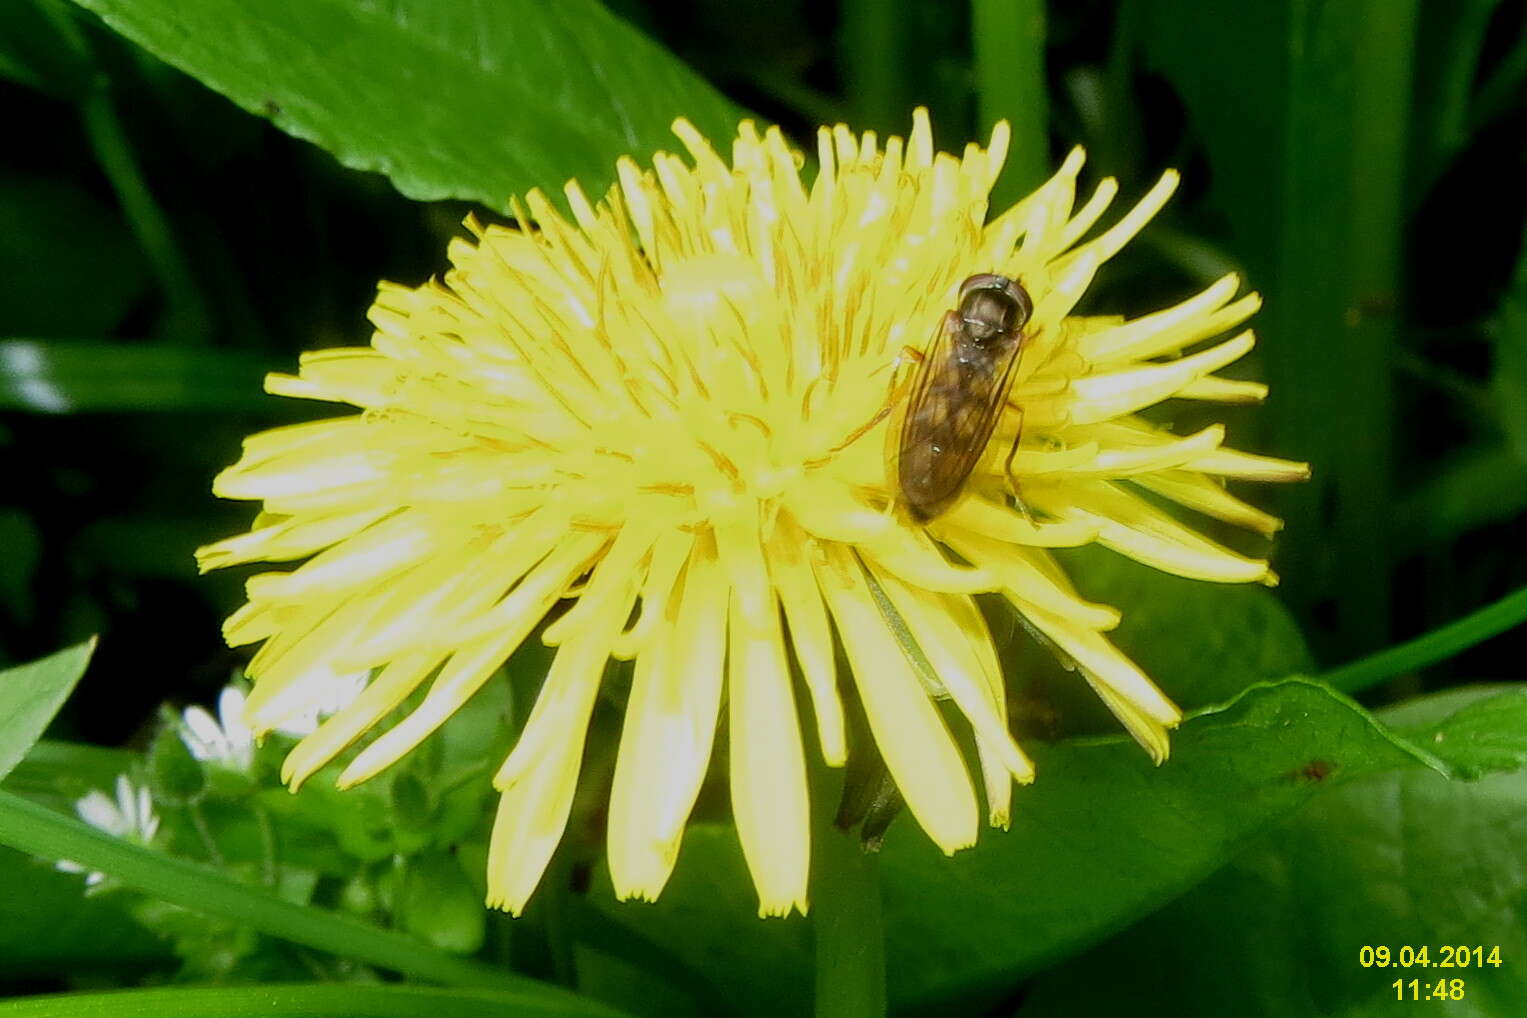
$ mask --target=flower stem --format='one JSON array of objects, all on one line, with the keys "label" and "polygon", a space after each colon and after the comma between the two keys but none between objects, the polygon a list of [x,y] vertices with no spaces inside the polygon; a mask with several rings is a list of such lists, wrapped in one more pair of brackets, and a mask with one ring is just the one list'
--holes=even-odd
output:
[{"label": "flower stem", "polygon": [[1321,678],[1331,686],[1348,693],[1360,692],[1388,679],[1442,661],[1483,641],[1527,621],[1527,586],[1479,610],[1422,636],[1326,672]]},{"label": "flower stem", "polygon": [[877,856],[863,851],[854,835],[843,832],[830,823],[817,822],[812,911],[816,941],[815,1015],[819,1018],[881,1018],[886,1012],[884,944]]},{"label": "flower stem", "polygon": [[853,108],[862,126],[887,131],[904,126],[914,100],[915,93],[909,68],[912,45],[910,27],[913,23],[908,0],[847,0],[841,7],[839,61]]},{"label": "flower stem", "polygon": [[199,802],[192,802],[186,807],[194,828],[208,856],[208,860],[210,864],[220,869],[225,867],[225,861],[218,847]]}]

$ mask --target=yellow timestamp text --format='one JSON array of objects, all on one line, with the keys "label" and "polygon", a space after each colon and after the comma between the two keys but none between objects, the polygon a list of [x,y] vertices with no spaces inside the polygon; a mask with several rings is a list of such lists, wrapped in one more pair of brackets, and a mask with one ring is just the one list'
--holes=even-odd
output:
[{"label": "yellow timestamp text", "polygon": [[1395,948],[1385,945],[1359,947],[1358,962],[1363,968],[1427,968],[1450,969],[1482,968],[1488,966],[1499,968],[1503,964],[1500,946],[1466,945],[1444,945],[1431,947],[1406,945]]},{"label": "yellow timestamp text", "polygon": [[1460,1001],[1466,998],[1466,987],[1464,978],[1444,978],[1432,982],[1416,979],[1397,979],[1391,985],[1396,992],[1398,1000],[1429,1001]]}]

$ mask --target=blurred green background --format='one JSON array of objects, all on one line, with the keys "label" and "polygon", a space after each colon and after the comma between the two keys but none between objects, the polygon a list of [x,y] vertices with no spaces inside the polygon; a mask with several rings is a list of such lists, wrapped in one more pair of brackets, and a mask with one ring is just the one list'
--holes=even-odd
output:
[{"label": "blurred green background", "polygon": [[[666,96],[702,96],[701,109],[655,103],[631,150],[643,159],[672,113],[688,112],[722,142],[736,112],[749,111],[806,143],[819,122],[905,133],[913,105],[928,105],[941,147],[957,149],[1003,116],[1015,123],[1015,155],[998,193],[1009,201],[1042,178],[1073,143],[1088,147],[1087,181],[1114,174],[1127,200],[1173,165],[1185,184],[1162,217],[1103,274],[1088,309],[1139,313],[1178,299],[1233,268],[1265,295],[1258,351],[1241,370],[1273,385],[1268,404],[1229,415],[1235,446],[1312,462],[1310,484],[1251,495],[1289,521],[1275,548],[1282,600],[1320,666],[1334,666],[1431,629],[1527,584],[1527,258],[1527,0],[1135,0],[916,2],[909,0],[611,0],[608,9],[686,62],[719,93],[665,80]],[[243,660],[221,644],[218,623],[240,602],[239,576],[196,577],[192,549],[247,526],[251,510],[212,499],[208,484],[252,430],[327,412],[263,396],[261,374],[292,367],[300,350],[367,342],[365,312],[379,278],[415,285],[443,268],[445,246],[467,212],[502,213],[508,191],[580,174],[596,193],[616,153],[587,140],[603,127],[535,56],[542,36],[504,37],[505,53],[466,62],[505,75],[570,136],[472,188],[453,186],[483,153],[442,169],[386,175],[348,167],[387,165],[348,136],[327,135],[291,75],[247,73],[239,61],[280,60],[242,23],[219,29],[219,3],[171,4],[0,0],[0,664],[31,660],[100,632],[96,660],[50,734],[87,744],[143,747],[162,703],[209,702]],[[1370,707],[1471,682],[1521,680],[1527,635],[1518,631],[1365,694]],[[518,131],[551,129],[471,90],[471,69],[414,83],[426,103],[457,112],[487,150],[501,116]],[[1150,596],[1177,596],[1185,587],[1150,588],[1138,605],[1102,568],[1078,587],[1151,618]],[[340,31],[309,48],[345,67],[403,57],[353,51]],[[605,28],[595,4],[563,7],[567,38]],[[330,0],[299,15],[296,3],[268,12],[312,26],[347,5]],[[174,53],[237,103],[149,52]],[[370,19],[387,6],[354,2]],[[57,986],[50,975],[16,989]]]}]

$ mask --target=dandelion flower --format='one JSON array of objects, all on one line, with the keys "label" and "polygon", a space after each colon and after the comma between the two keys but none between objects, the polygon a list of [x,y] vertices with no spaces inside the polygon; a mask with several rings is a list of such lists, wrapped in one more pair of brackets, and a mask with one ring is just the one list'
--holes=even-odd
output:
[{"label": "dandelion flower", "polygon": [[[106,833],[142,846],[151,845],[159,827],[159,819],[154,809],[149,789],[135,785],[126,775],[118,775],[115,785],[115,799],[98,790],[93,790],[76,802],[75,809],[80,819],[91,826]],[[69,860],[58,860],[54,868],[64,872],[85,874],[86,889],[98,889],[108,879],[106,874],[89,870],[79,863]]]},{"label": "dandelion flower", "polygon": [[[1250,331],[1222,340],[1260,305],[1231,275],[1178,305],[1133,320],[1073,314],[1095,273],[1162,207],[1178,181],[1171,172],[1113,224],[1094,232],[1117,189],[1108,179],[1075,208],[1080,150],[1035,194],[989,218],[987,200],[1009,142],[1006,124],[959,157],[935,151],[925,111],[906,139],[821,129],[813,182],[780,132],[742,123],[728,162],[684,119],[673,126],[687,154],[618,161],[618,182],[597,205],[569,182],[566,216],[537,191],[513,206],[517,229],[466,223],[473,238],[453,241],[447,274],[415,288],[384,284],[371,311],[372,345],[304,354],[298,375],[270,375],[270,393],[354,405],[361,413],[262,432],[214,483],[217,495],[264,503],[251,532],[200,549],[203,569],[256,561],[307,561],[248,580],[248,602],[224,626],[231,645],[257,643],[247,717],[257,733],[284,723],[345,674],[368,672],[366,688],[292,750],[283,775],[295,787],[369,733],[338,779],[353,786],[398,761],[459,709],[563,601],[571,602],[539,635],[556,652],[523,732],[493,780],[502,794],[489,854],[489,904],[520,912],[567,825],[594,699],[610,659],[635,662],[609,799],[607,859],[621,897],[654,899],[668,880],[724,719],[732,813],[764,915],[808,908],[808,757],[797,699],[809,699],[816,751],[833,767],[847,760],[842,696],[858,696],[879,749],[917,824],[949,854],[976,841],[981,808],[971,774],[935,700],[947,698],[973,729],[989,822],[1006,826],[1013,783],[1032,780],[1032,765],[1009,733],[999,660],[973,595],[1000,595],[1064,653],[1153,758],[1164,759],[1178,710],[1106,637],[1120,613],[1078,595],[1046,549],[1096,542],[1152,566],[1201,580],[1273,582],[1266,562],[1221,548],[1157,506],[1158,498],[1271,535],[1280,523],[1225,490],[1222,479],[1294,480],[1305,466],[1227,449],[1222,426],[1177,436],[1134,415],[1161,400],[1258,401],[1263,386],[1214,376],[1253,347]],[[995,272],[1019,281],[1034,303],[1007,408],[956,504],[925,522],[900,505],[888,415],[906,347],[924,348],[967,277]],[[913,666],[908,633],[932,670]]]}]

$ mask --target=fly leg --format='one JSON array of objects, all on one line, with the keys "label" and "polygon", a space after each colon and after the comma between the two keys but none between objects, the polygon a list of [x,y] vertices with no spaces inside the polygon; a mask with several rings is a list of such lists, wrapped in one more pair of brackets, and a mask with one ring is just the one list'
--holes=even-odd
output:
[{"label": "fly leg", "polygon": [[905,391],[912,377],[900,378],[902,358],[909,355],[917,364],[923,360],[923,354],[911,347],[904,347],[894,364],[894,368],[886,400],[880,409],[865,423],[854,430],[841,442],[828,451],[824,456],[808,461],[804,465],[809,468],[815,468],[824,464],[837,454],[852,445],[889,416],[905,395]]},{"label": "fly leg", "polygon": [[1018,451],[1022,433],[1023,409],[1009,402],[1008,406],[1014,410],[1018,418],[1018,422],[1012,442],[1004,463],[1004,472],[1009,482],[1015,506],[1031,525],[1038,525],[1021,497],[1019,480],[1012,468],[1013,461]]},{"label": "fly leg", "polygon": [[[898,356],[892,377],[885,407],[881,416],[889,413],[906,399],[908,391],[916,378],[916,368],[921,366],[925,359],[925,355],[917,349],[910,346],[903,346]],[[893,478],[884,514],[888,518],[893,517],[900,503],[899,476]],[[902,369],[910,364],[914,369],[904,374]]]}]

